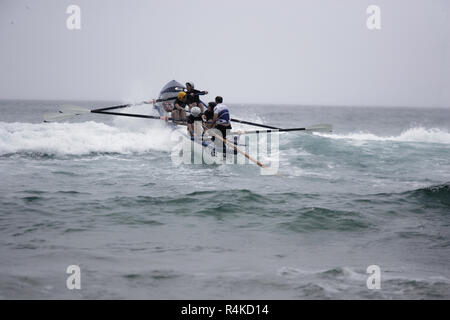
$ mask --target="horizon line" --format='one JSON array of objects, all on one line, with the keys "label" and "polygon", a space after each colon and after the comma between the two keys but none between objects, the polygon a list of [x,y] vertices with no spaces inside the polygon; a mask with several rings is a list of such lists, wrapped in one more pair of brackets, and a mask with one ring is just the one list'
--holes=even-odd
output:
[{"label": "horizon line", "polygon": [[[418,105],[414,106],[408,105],[370,105],[338,104],[335,105],[331,104],[307,104],[301,103],[297,104],[291,103],[268,103],[246,102],[229,102],[230,105],[252,105],[250,106],[265,105],[269,106],[272,105],[276,105],[292,107],[364,107],[371,108],[369,107],[390,108],[425,108],[446,109],[450,108],[450,106],[430,106]],[[96,102],[127,103],[127,101],[118,99],[107,100],[105,99],[89,99],[91,100],[83,99],[53,99],[55,98],[46,99],[38,98],[40,99],[26,98],[0,98],[0,101],[27,101],[66,102]],[[129,103],[133,102],[128,101]]]}]

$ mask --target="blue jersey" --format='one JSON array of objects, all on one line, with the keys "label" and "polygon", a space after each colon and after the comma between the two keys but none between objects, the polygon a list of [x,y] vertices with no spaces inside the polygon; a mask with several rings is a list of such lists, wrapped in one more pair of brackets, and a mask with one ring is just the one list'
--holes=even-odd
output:
[{"label": "blue jersey", "polygon": [[218,104],[214,109],[214,113],[217,114],[218,114],[217,123],[222,125],[225,124],[230,124],[230,116],[229,111],[227,106],[223,104]]}]

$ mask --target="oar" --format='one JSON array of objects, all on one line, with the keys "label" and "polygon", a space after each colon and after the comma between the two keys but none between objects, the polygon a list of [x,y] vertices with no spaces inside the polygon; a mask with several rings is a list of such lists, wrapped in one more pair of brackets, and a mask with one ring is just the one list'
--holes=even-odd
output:
[{"label": "oar", "polygon": [[[173,120],[173,118],[164,116],[155,116],[138,114],[122,113],[118,112],[102,111],[94,110],[89,111],[92,113],[104,114],[122,116],[128,117],[143,118],[149,119],[166,120]],[[184,121],[175,120],[175,122],[182,122]]]},{"label": "oar", "polygon": [[44,122],[51,122],[63,120],[79,115],[89,113],[91,112],[91,110],[87,108],[78,106],[70,105],[62,105],[58,111],[57,112],[44,115]]},{"label": "oar", "polygon": [[309,127],[303,128],[289,128],[285,129],[265,130],[259,130],[243,131],[239,130],[234,132],[229,133],[232,134],[237,135],[248,134],[271,133],[282,132],[300,131],[317,132],[323,131],[327,132],[331,132],[332,130],[332,125],[330,124],[318,124]]},{"label": "oar", "polygon": [[91,112],[98,112],[96,113],[103,111],[116,109],[129,107],[141,104],[154,104],[158,102],[162,102],[167,101],[174,100],[177,98],[175,97],[169,97],[171,98],[161,99],[154,99],[147,101],[142,101],[137,103],[131,104],[127,104],[109,107],[91,110]]},{"label": "oar", "polygon": [[[237,146],[223,138],[218,134],[213,132],[211,132],[214,136],[224,143],[228,144],[229,146],[233,147],[233,149],[245,156],[245,157],[259,166],[265,169],[270,171],[271,169],[266,166],[243,151],[238,148],[237,147]],[[277,175],[279,175],[278,173]]]},{"label": "oar", "polygon": [[232,117],[231,121],[237,122],[239,123],[251,125],[265,128],[272,129],[279,129],[281,128],[266,125],[252,122],[237,119],[233,119]]},{"label": "oar", "polygon": [[[155,99],[148,101],[144,101],[132,104],[127,104],[114,106],[103,108],[96,109],[92,110],[85,107],[78,106],[72,105],[62,105],[58,112],[53,113],[44,115],[44,122],[50,122],[64,120],[76,116],[83,114],[90,113],[107,113],[104,111],[129,107],[145,103],[146,104],[152,104],[165,101],[173,100],[176,98],[169,98],[165,99]],[[121,113],[117,115],[122,115],[127,116]],[[159,117],[156,118],[159,119]]]},{"label": "oar", "polygon": [[330,124],[317,124],[309,127],[303,128],[293,128],[281,129],[280,131],[284,132],[297,131],[307,131],[316,132],[320,131],[327,132],[332,132],[332,125]]}]

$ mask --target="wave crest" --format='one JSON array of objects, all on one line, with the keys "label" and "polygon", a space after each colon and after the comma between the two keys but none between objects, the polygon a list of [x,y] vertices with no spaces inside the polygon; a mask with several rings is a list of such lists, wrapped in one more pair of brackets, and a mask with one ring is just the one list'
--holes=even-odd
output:
[{"label": "wave crest", "polygon": [[421,199],[425,201],[430,201],[434,204],[440,203],[448,208],[450,205],[450,182],[448,182],[443,184],[422,188],[412,191],[408,192],[408,196]]},{"label": "wave crest", "polygon": [[143,153],[151,150],[166,151],[171,151],[171,135],[168,129],[160,127],[152,127],[120,128],[92,121],[78,123],[43,123],[39,124],[25,123],[10,123],[0,122],[0,155],[21,154],[62,155],[83,155],[97,153]]},{"label": "wave crest", "polygon": [[428,129],[423,127],[417,127],[415,128],[411,128],[404,131],[398,136],[380,136],[370,133],[358,132],[360,133],[351,133],[342,135],[336,134],[326,134],[316,133],[317,135],[329,138],[336,139],[346,139],[362,141],[384,141],[407,142],[437,143],[444,144],[450,144],[450,132],[440,129],[436,128],[432,128]]}]

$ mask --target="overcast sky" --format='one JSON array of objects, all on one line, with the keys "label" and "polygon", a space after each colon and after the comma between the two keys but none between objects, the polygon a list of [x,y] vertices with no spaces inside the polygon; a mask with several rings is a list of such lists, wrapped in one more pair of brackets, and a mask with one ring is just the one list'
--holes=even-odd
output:
[{"label": "overcast sky", "polygon": [[[131,101],[156,97],[161,87],[170,80],[194,81],[198,88],[209,90],[212,96],[221,95],[229,102],[346,105],[450,106],[450,0],[444,0],[295,0],[291,1],[199,0],[182,1],[178,0],[83,0],[0,0],[0,98],[43,99],[97,99]],[[369,30],[366,25],[367,16],[366,9],[371,3],[381,8],[381,30]],[[81,8],[81,30],[67,30],[67,7],[73,3]]]}]

